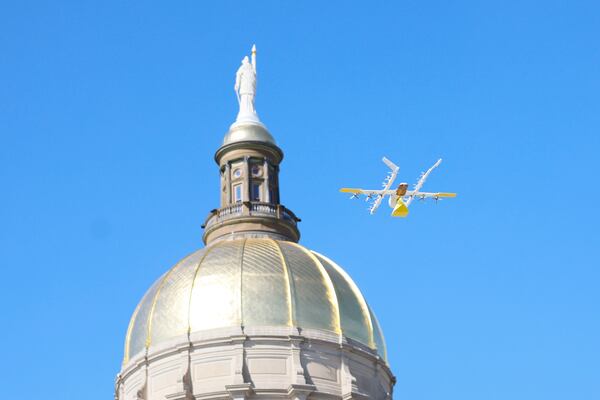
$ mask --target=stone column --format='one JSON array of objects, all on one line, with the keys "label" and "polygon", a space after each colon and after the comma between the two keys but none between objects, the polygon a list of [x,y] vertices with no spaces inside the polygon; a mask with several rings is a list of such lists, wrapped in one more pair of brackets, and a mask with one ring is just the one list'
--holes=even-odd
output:
[{"label": "stone column", "polygon": [[273,185],[274,203],[280,204],[282,202],[281,201],[279,193],[279,174],[280,170],[278,165],[275,165],[274,168],[273,181]]},{"label": "stone column", "polygon": [[223,205],[222,203],[222,207],[226,206],[231,205],[232,201],[231,190],[231,165],[229,161],[228,161],[225,166],[224,176],[225,192],[226,190],[225,197],[225,201]]},{"label": "stone column", "polygon": [[266,156],[263,160],[263,167],[264,183],[263,188],[264,194],[263,199],[265,199],[265,202],[270,203],[273,201],[270,197],[271,189],[270,191],[269,166]]},{"label": "stone column", "polygon": [[244,156],[243,171],[243,175],[244,177],[243,182],[245,182],[246,190],[243,190],[243,195],[242,195],[244,203],[245,202],[250,201],[251,197],[251,180],[249,164],[249,156]]}]

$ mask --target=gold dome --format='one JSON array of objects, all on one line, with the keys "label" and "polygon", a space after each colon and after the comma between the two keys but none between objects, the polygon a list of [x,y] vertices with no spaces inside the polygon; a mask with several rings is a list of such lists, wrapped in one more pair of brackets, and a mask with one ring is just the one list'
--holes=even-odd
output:
[{"label": "gold dome", "polygon": [[124,362],[147,348],[188,333],[235,326],[252,327],[273,327],[280,326],[329,331],[364,344],[386,359],[385,343],[378,322],[355,283],[341,268],[328,258],[295,243],[264,238],[250,238],[228,241],[218,241],[186,257],[157,280],[144,296],[134,312],[126,336]]}]

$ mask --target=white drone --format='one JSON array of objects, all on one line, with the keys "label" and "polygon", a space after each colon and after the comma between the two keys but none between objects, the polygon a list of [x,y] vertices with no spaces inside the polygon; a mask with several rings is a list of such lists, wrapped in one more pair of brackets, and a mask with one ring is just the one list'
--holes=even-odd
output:
[{"label": "white drone", "polygon": [[442,198],[456,197],[456,193],[438,192],[433,193],[429,192],[421,192],[420,190],[431,172],[441,164],[442,159],[440,159],[429,169],[421,175],[413,190],[408,190],[408,183],[400,183],[396,190],[390,189],[399,172],[399,167],[384,156],[383,161],[391,170],[390,174],[385,179],[382,190],[368,190],[356,188],[341,188],[339,192],[352,193],[352,198],[357,198],[361,195],[365,195],[367,200],[373,200],[369,210],[373,215],[380,205],[385,196],[389,196],[389,205],[393,210],[391,215],[395,217],[406,217],[409,212],[408,208],[415,198],[423,200],[427,198],[432,198],[437,201]]}]

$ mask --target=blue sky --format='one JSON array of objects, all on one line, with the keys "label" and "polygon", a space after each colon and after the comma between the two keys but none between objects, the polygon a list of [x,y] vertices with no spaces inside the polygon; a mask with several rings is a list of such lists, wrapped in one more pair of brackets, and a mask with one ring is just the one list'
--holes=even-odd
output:
[{"label": "blue sky", "polygon": [[[4,398],[35,394],[58,399],[105,399],[112,396],[113,379],[120,367],[125,329],[135,305],[154,280],[180,258],[202,246],[200,227],[208,211],[218,205],[218,172],[212,157],[236,112],[233,77],[240,60],[255,42],[259,50],[258,112],[286,154],[281,170],[282,202],[301,217],[301,243],[336,260],[353,276],[379,318],[387,339],[391,366],[398,379],[394,396],[399,399],[600,399],[599,234],[597,161],[600,148],[600,6],[594,1],[516,1],[492,3],[479,1],[325,2],[192,2],[159,2],[21,1],[0,5],[0,243],[3,278],[0,342],[6,346],[0,369]],[[459,192],[457,200],[414,205],[409,219],[389,219],[387,207],[370,217],[363,203],[336,192],[340,186],[379,186],[387,168],[379,160],[384,154],[401,166],[400,179],[412,182],[440,156],[445,160],[427,182],[425,189]]]}]

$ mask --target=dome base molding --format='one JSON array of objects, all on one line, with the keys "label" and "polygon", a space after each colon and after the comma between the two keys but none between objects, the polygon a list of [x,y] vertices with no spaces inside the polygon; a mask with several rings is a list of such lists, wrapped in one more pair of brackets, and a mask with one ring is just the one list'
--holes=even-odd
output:
[{"label": "dome base molding", "polygon": [[384,361],[372,350],[331,334],[331,332],[263,327],[247,332],[240,327],[203,332],[199,335],[183,336],[137,355],[125,365],[117,379],[116,400],[204,400],[287,399],[292,400],[321,399],[391,399],[391,392],[395,379]]}]

